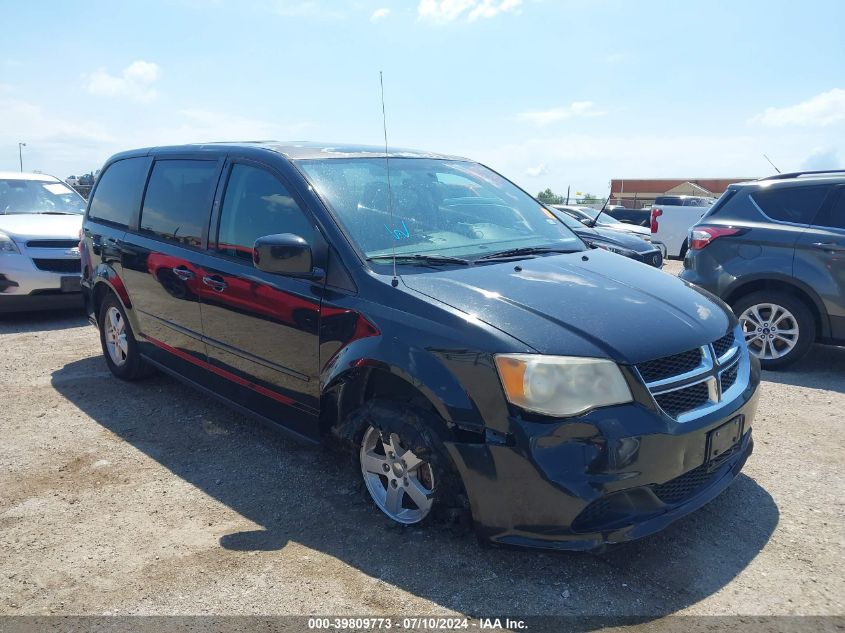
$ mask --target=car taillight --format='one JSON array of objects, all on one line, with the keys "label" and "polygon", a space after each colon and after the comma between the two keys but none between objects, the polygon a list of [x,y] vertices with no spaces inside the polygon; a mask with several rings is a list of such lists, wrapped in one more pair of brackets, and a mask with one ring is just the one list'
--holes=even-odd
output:
[{"label": "car taillight", "polygon": [[650,225],[650,229],[652,234],[657,233],[658,229],[658,223],[657,218],[663,214],[662,210],[658,208],[654,208],[651,210]]},{"label": "car taillight", "polygon": [[710,244],[719,237],[735,235],[740,232],[740,229],[728,227],[702,226],[696,226],[690,231],[689,242],[689,249],[694,250],[701,250]]}]

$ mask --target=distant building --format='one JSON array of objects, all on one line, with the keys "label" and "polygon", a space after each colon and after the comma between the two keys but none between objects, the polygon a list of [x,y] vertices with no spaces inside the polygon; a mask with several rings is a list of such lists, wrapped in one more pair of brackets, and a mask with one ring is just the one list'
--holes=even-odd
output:
[{"label": "distant building", "polygon": [[730,184],[755,179],[751,177],[737,177],[733,178],[659,179],[612,179],[611,184],[611,203],[634,208],[639,208],[651,205],[656,197],[666,195],[692,195],[712,197],[719,197]]}]

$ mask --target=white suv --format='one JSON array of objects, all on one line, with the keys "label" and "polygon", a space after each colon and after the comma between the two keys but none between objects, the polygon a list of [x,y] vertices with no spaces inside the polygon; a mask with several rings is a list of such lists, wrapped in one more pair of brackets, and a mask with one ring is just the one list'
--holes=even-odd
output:
[{"label": "white suv", "polygon": [[674,257],[683,258],[687,250],[687,238],[689,231],[709,209],[716,202],[716,198],[697,196],[673,195],[657,197],[651,208],[650,220],[652,237],[665,245],[668,257]]},{"label": "white suv", "polygon": [[78,243],[86,202],[78,193],[59,179],[49,175],[12,172],[0,172],[0,313],[16,311],[83,306],[80,284],[81,267]]}]

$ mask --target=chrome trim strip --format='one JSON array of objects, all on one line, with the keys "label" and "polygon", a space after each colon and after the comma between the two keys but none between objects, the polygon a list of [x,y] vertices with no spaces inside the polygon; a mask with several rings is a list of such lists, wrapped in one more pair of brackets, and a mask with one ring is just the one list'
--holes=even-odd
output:
[{"label": "chrome trim strip", "polygon": [[[700,347],[702,359],[700,364],[694,369],[684,373],[646,383],[645,386],[651,391],[665,385],[669,385],[693,378],[701,374],[710,372],[713,368],[713,357],[709,345]],[[662,389],[660,393],[665,392]],[[682,385],[680,388],[687,385]]]},{"label": "chrome trim strip", "polygon": [[739,349],[739,345],[735,342],[728,351],[717,359],[717,361],[720,366],[725,364],[737,353]]}]

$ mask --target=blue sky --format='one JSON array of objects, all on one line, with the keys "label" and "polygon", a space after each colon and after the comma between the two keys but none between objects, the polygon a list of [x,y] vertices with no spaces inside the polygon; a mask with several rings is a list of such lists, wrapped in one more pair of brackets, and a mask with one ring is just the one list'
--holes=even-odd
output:
[{"label": "blue sky", "polygon": [[467,155],[490,165],[534,192],[542,188],[604,193],[611,178],[658,177],[755,176],[770,173],[764,152],[782,169],[845,167],[845,3],[838,0],[788,1],[512,0],[166,0],[88,2],[18,3],[5,11],[0,59],[0,170],[18,168],[18,141],[26,142],[23,167],[68,176],[97,168],[110,154],[130,147],[211,140],[272,139],[380,143],[382,138],[378,72],[384,70],[390,144]]}]

